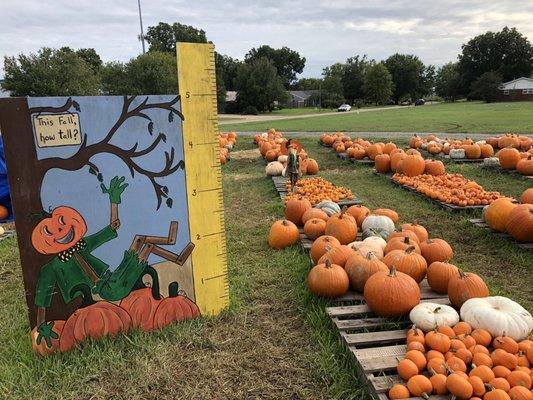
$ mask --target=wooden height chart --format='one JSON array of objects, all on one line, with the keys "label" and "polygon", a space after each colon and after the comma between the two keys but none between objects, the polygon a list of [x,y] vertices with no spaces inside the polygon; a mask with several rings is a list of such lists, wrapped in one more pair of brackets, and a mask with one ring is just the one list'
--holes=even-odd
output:
[{"label": "wooden height chart", "polygon": [[183,127],[184,151],[187,164],[185,171],[189,213],[190,235],[196,249],[192,254],[194,283],[197,304],[204,315],[212,315],[217,314],[229,305],[229,290],[227,276],[226,244],[222,187],[221,165],[219,159],[219,140],[216,91],[216,76],[214,56],[214,48],[213,44],[177,43],[177,57],[179,88],[182,110],[184,116]]}]

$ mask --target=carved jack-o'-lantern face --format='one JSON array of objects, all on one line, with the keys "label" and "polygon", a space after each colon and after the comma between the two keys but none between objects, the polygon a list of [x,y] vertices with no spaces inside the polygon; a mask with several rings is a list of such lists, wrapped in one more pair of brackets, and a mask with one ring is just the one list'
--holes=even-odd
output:
[{"label": "carved jack-o'-lantern face", "polygon": [[65,206],[61,206],[54,209],[51,216],[42,220],[33,230],[31,239],[34,247],[37,251],[43,254],[57,254],[68,249],[78,242],[85,235],[87,230],[87,226],[85,221],[78,211],[70,207]]}]

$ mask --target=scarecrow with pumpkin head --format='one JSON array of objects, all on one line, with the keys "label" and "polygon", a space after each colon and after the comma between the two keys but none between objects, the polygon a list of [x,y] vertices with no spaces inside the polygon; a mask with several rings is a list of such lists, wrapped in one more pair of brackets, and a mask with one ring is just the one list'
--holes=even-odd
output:
[{"label": "scarecrow with pumpkin head", "polygon": [[115,270],[109,271],[109,265],[92,254],[95,249],[118,236],[117,231],[120,226],[118,206],[121,202],[121,196],[128,184],[124,182],[125,178],[114,177],[108,187],[101,183],[102,192],[109,195],[111,206],[110,224],[96,233],[85,237],[88,225],[78,211],[68,206],[58,206],[36,225],[32,232],[32,244],[37,251],[43,254],[54,255],[53,259],[42,267],[38,278],[34,303],[38,307],[37,318],[37,343],[44,339],[50,348],[51,339],[58,337],[53,330],[54,321],[46,322],[46,309],[50,307],[56,285],[66,305],[81,295],[83,307],[94,303],[94,297],[110,301],[118,301],[127,296],[133,289],[145,287],[141,277],[147,274],[152,277],[152,295],[159,299],[159,290],[157,272],[147,264],[148,257],[152,252],[178,264],[182,265],[192,252],[194,245],[190,242],[179,255],[161,248],[156,244],[175,244],[178,225],[175,221],[171,222],[169,236],[165,237],[137,235],[129,249],[124,252],[123,260]]}]

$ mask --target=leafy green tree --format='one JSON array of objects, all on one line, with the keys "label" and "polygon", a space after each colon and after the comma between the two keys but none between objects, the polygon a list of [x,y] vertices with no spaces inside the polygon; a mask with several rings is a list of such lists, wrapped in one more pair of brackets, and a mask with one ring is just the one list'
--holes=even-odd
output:
[{"label": "leafy green tree", "polygon": [[235,82],[235,87],[237,91],[237,102],[241,110],[243,110],[248,107],[254,107],[259,111],[272,111],[276,101],[282,103],[286,101],[288,96],[283,84],[282,78],[278,76],[276,68],[269,59],[264,57],[251,62],[244,63],[239,65]]},{"label": "leafy green tree", "polygon": [[144,37],[149,45],[149,51],[164,52],[169,52],[175,54],[176,48],[176,42],[207,43],[206,31],[191,26],[175,22],[171,25],[167,23],[161,22],[157,25],[148,27],[147,32]]},{"label": "leafy green tree", "polygon": [[172,94],[177,93],[178,89],[176,58],[172,54],[164,52],[150,52],[133,59],[126,64],[115,62],[106,64],[102,73],[102,85],[104,93],[113,95],[158,94]]},{"label": "leafy green tree", "polygon": [[295,91],[296,90],[320,90],[323,84],[323,80],[318,78],[300,78],[294,86]]},{"label": "leafy green tree", "polygon": [[460,95],[461,91],[461,81],[458,67],[458,63],[451,62],[442,66],[437,72],[435,79],[435,88],[437,95],[443,98],[451,101],[455,101]]},{"label": "leafy green tree", "polygon": [[306,61],[305,57],[301,57],[299,53],[287,47],[283,47],[279,49],[275,49],[267,45],[263,45],[257,48],[253,48],[245,55],[245,63],[252,63],[261,58],[266,58],[271,61],[277,70],[277,74],[281,77],[286,88],[289,89],[296,79],[296,75],[302,72],[305,66]]},{"label": "leafy green tree", "polygon": [[431,69],[429,75],[426,68],[420,59],[416,56],[396,53],[388,58],[385,62],[385,65],[392,76],[394,84],[393,98],[396,102],[408,97],[415,99],[423,95],[428,93],[429,87],[431,83]]},{"label": "leafy green tree", "polygon": [[502,77],[498,72],[490,71],[483,74],[472,83],[471,88],[470,97],[476,99],[481,99],[488,103],[496,101],[500,93],[500,89],[499,88],[502,82]]},{"label": "leafy green tree", "polygon": [[529,40],[514,28],[505,27],[499,32],[489,32],[475,37],[462,46],[462,52],[459,56],[459,72],[461,76],[462,88],[462,93],[466,94],[472,83],[479,77],[487,72],[493,71],[498,73],[505,82],[520,77],[529,77],[533,71],[533,46]]},{"label": "leafy green tree", "polygon": [[361,56],[358,55],[348,58],[343,67],[342,83],[344,96],[351,104],[357,99],[362,99],[364,96],[363,85],[366,72],[372,64],[372,61],[367,60],[366,55]]},{"label": "leafy green tree", "polygon": [[369,67],[364,77],[363,88],[366,98],[376,104],[385,103],[391,98],[393,91],[394,84],[391,75],[383,63],[377,63]]},{"label": "leafy green tree", "polygon": [[84,48],[76,50],[76,54],[84,60],[91,68],[95,73],[99,73],[103,63],[100,57],[97,53],[94,48]]},{"label": "leafy green tree", "polygon": [[6,90],[11,91],[12,96],[66,96],[95,95],[99,93],[100,79],[99,74],[93,70],[93,66],[75,51],[68,48],[59,49],[43,48],[37,52],[27,55],[21,54],[16,57],[4,57],[5,80],[2,86]]},{"label": "leafy green tree", "polygon": [[234,91],[234,81],[237,75],[238,67],[242,62],[229,56],[216,53],[215,56],[216,60],[217,78],[221,80],[226,90],[230,91]]}]

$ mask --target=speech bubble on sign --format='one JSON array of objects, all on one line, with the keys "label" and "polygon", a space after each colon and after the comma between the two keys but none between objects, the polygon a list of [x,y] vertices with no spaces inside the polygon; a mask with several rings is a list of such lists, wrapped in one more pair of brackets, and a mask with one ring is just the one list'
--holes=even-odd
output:
[{"label": "speech bubble on sign", "polygon": [[42,148],[47,147],[54,147],[76,145],[81,145],[81,135],[80,122],[78,113],[61,113],[63,114],[45,115],[37,115],[33,116],[33,123],[34,131],[38,147]]}]

